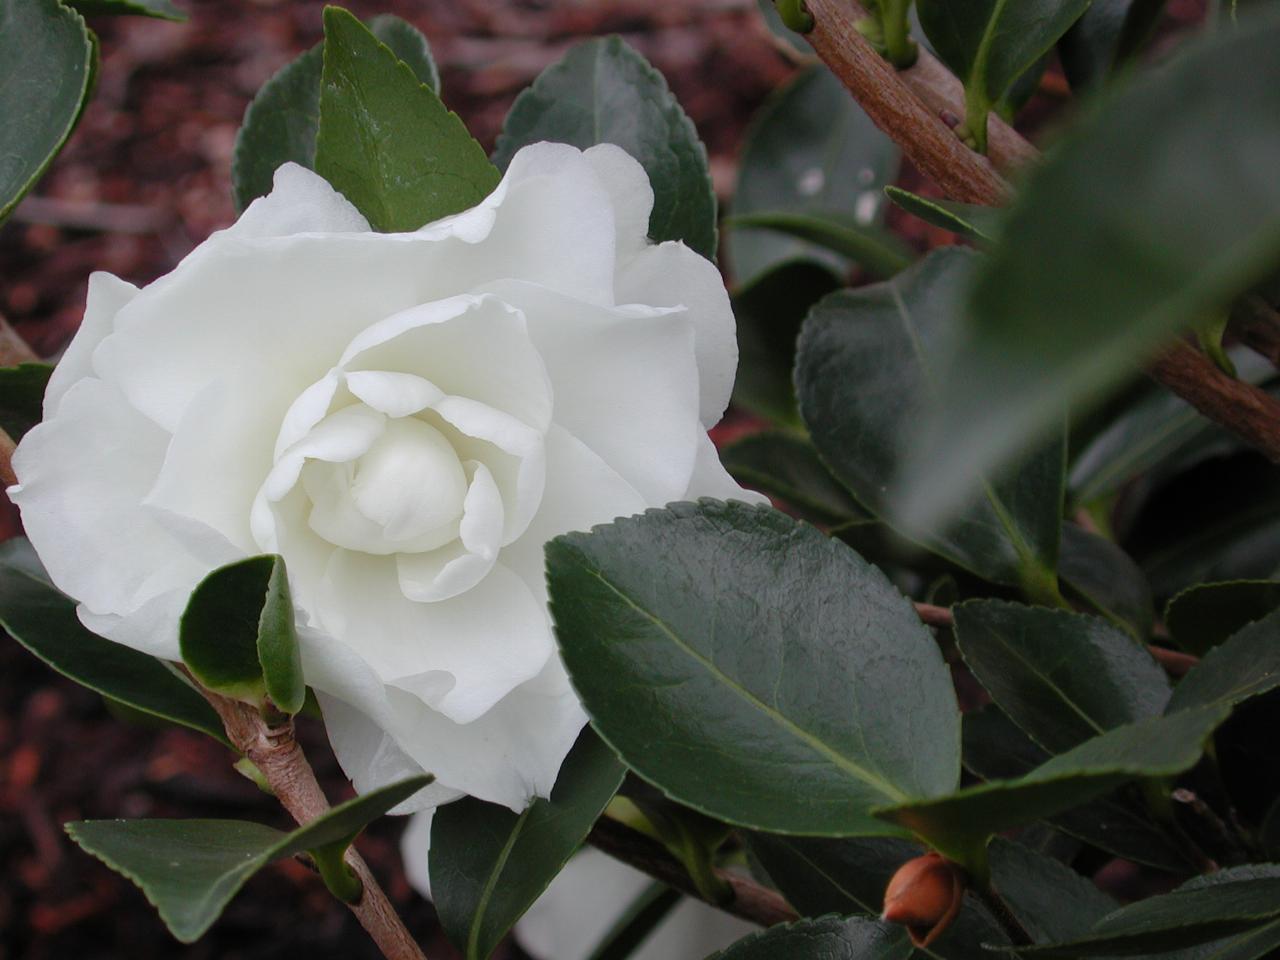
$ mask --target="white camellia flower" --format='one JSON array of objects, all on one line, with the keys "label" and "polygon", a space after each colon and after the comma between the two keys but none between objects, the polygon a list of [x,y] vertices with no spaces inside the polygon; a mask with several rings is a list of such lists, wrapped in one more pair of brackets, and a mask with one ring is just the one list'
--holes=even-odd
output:
[{"label": "white camellia flower", "polygon": [[541,142],[519,151],[494,193],[474,208],[408,233],[380,234],[319,176],[291,163],[277,171],[273,193],[253,203],[235,225],[210,237],[167,275],[141,290],[106,273],[92,275],[84,323],[49,382],[42,423],[25,435],[12,461],[19,482],[9,492],[55,584],[78,601],[81,620],[98,634],[160,657],[179,660],[177,622],[193,587],[215,567],[260,552],[283,554],[297,605],[304,676],[318,694],[337,756],[363,792],[426,769],[438,780],[410,803],[420,809],[465,793],[517,809],[546,794],[585,719],[555,652],[546,605],[542,545],[553,536],[697,495],[750,499],[724,472],[706,433],[726,407],[736,366],[735,330],[727,296],[715,266],[680,243],[645,240],[653,194],[642,167],[616,146],[577,148]]}]

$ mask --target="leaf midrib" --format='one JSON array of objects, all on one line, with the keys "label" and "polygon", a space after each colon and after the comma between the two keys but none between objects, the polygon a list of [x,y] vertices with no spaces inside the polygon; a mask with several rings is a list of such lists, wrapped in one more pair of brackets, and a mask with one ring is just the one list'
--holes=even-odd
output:
[{"label": "leaf midrib", "polygon": [[831,763],[868,785],[873,787],[896,803],[906,803],[912,798],[894,786],[834,749],[774,708],[765,703],[721,670],[714,662],[686,643],[657,615],[642,607],[606,578],[601,570],[586,566],[586,572],[595,578],[631,608],[647,619],[671,640],[673,644],[746,702],[756,707],[783,729],[808,746],[816,753],[829,759]]},{"label": "leaf midrib", "polygon": [[471,960],[485,960],[478,951],[481,929],[499,879],[504,871],[516,843],[522,833],[532,809],[531,805],[521,812],[486,879],[485,885],[478,900],[468,935],[466,955]]}]

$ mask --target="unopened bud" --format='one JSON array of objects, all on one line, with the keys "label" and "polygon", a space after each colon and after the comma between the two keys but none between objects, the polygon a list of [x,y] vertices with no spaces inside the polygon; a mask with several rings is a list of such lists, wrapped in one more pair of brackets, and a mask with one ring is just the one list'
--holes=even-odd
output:
[{"label": "unopened bud", "polygon": [[907,861],[897,870],[886,889],[882,919],[905,926],[914,945],[921,948],[928,946],[944,933],[959,912],[963,901],[965,878],[960,868],[936,853],[929,853]]}]

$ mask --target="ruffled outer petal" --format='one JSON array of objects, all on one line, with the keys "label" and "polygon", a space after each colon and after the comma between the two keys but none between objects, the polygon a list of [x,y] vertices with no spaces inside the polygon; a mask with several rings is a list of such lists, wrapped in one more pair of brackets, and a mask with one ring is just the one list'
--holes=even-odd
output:
[{"label": "ruffled outer petal", "polygon": [[588,446],[641,493],[652,506],[681,498],[693,470],[698,432],[698,372],[693,354],[693,331],[684,312],[638,307],[605,308],[567,297],[539,285],[507,281],[489,286],[504,301],[518,306],[527,318],[529,335],[543,359],[555,391],[555,421]]},{"label": "ruffled outer petal", "polygon": [[619,303],[639,303],[655,306],[684,306],[693,325],[700,382],[700,415],[703,425],[709,428],[719,421],[728,404],[734,381],[738,357],[735,322],[723,280],[715,266],[680,242],[667,242],[644,249],[628,261],[619,264],[617,295]]},{"label": "ruffled outer petal", "polygon": [[43,399],[43,419],[50,419],[56,414],[62,398],[71,387],[82,378],[92,375],[92,354],[102,339],[111,332],[116,315],[138,292],[137,287],[108,273],[99,271],[91,274],[88,281],[86,308],[79,328],[52,372]]},{"label": "ruffled outer petal", "polygon": [[162,464],[168,436],[132,409],[114,387],[88,377],[71,386],[60,402],[58,415],[28,431],[12,460],[19,482],[8,493],[21,510],[24,524],[54,583],[92,612],[124,615],[136,610],[149,600],[176,588],[189,588],[207,569],[143,502]]},{"label": "ruffled outer petal", "polygon": [[695,500],[701,497],[709,497],[722,500],[736,500],[751,504],[769,505],[769,499],[761,493],[741,487],[724,468],[714,445],[705,433],[700,436],[696,464],[683,500]]}]

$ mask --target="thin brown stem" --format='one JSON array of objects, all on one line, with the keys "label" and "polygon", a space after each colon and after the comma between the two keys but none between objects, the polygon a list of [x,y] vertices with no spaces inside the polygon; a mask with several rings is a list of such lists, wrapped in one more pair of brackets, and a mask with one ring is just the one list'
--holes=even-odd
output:
[{"label": "thin brown stem", "polygon": [[[948,126],[964,113],[962,88],[958,80],[923,50],[914,67],[899,73],[871,47],[855,27],[867,12],[852,0],[805,0],[816,26],[806,39],[880,128],[898,143],[909,160],[956,201],[997,205],[1007,198],[1009,188],[1001,173],[1018,169],[1039,157],[1037,149],[995,116],[989,118],[989,158],[965,147]],[[1152,362],[1147,372],[1206,416],[1229,429],[1274,462],[1280,462],[1280,404],[1260,389],[1227,376],[1205,357],[1184,344],[1176,344]]]},{"label": "thin brown stem", "polygon": [[798,915],[779,894],[737,873],[719,869],[714,872],[732,889],[733,898],[725,904],[713,903],[702,896],[687,871],[661,844],[613,819],[602,817],[591,830],[587,842],[611,856],[696,899],[701,899],[740,918],[766,926],[798,920]]},{"label": "thin brown stem", "polygon": [[[201,690],[218,713],[233,745],[258,767],[282,805],[299,824],[303,825],[323,815],[331,807],[296,739],[291,717],[276,725],[269,725],[257,711],[243,703]],[[426,960],[425,955],[415,942],[369,868],[352,846],[344,859],[362,883],[363,891],[359,900],[347,905],[388,960]]]},{"label": "thin brown stem", "polygon": [[1148,370],[1150,376],[1171,389],[1207,417],[1224,426],[1274,462],[1280,462],[1280,402],[1266,392],[1253,385],[1229,376],[1207,357],[1184,342],[1178,341],[1163,352],[1152,362]]}]

